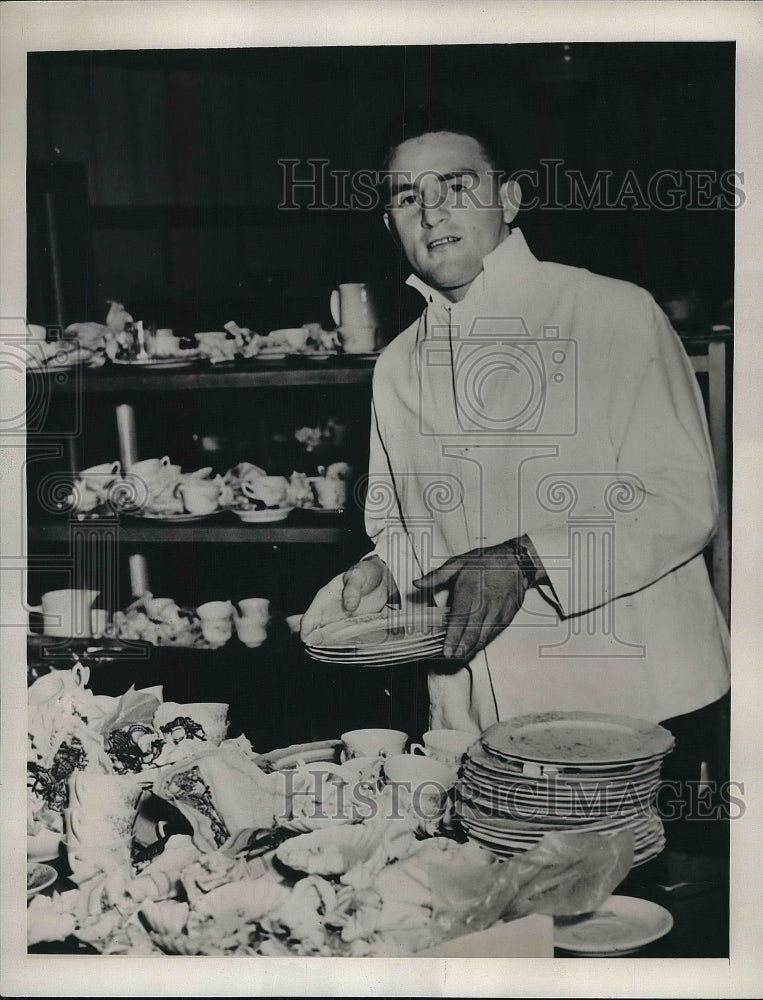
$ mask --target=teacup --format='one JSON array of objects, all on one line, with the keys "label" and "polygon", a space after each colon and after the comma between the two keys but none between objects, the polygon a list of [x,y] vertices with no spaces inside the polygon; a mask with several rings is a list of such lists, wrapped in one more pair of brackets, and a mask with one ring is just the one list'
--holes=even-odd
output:
[{"label": "teacup", "polygon": [[[255,619],[236,616],[234,619],[235,626],[238,638],[243,644],[250,648],[255,648],[261,645],[267,639],[267,630],[265,626]],[[202,623],[202,630],[204,627],[204,623]]]},{"label": "teacup", "polygon": [[230,621],[234,610],[231,601],[210,601],[198,606],[196,610],[199,617],[202,621],[209,620],[223,620]]},{"label": "teacup", "polygon": [[411,745],[410,752],[415,755],[424,755],[441,762],[451,767],[459,768],[468,750],[478,738],[476,734],[454,729],[439,729],[426,732],[423,736],[423,743],[415,743]]},{"label": "teacup", "polygon": [[69,502],[73,503],[78,511],[85,512],[92,510],[106,499],[109,487],[119,478],[121,471],[121,464],[118,460],[111,463],[104,463],[83,469],[74,480],[74,491],[69,497]]},{"label": "teacup", "polygon": [[[225,739],[228,728],[228,715],[229,705],[225,703],[187,703],[165,702],[157,708],[153,718],[153,726],[175,743],[181,742],[185,739],[204,739],[209,743],[217,747]],[[193,726],[188,728],[187,719],[192,720]],[[196,731],[194,727],[200,727],[200,731]]]},{"label": "teacup", "polygon": [[168,455],[161,458],[153,458],[141,460],[130,465],[127,471],[131,474],[142,478],[145,480],[154,477],[160,473],[166,472],[171,463]]},{"label": "teacup", "polygon": [[257,500],[269,507],[275,507],[284,501],[287,497],[288,481],[284,476],[257,476],[253,478],[244,480],[241,484],[241,491],[249,500]]},{"label": "teacup", "polygon": [[386,757],[402,754],[409,735],[399,730],[376,728],[369,728],[347,731],[341,735],[343,746],[340,756],[343,763],[350,759],[358,757]]},{"label": "teacup", "polygon": [[447,807],[447,794],[455,781],[455,776],[451,767],[431,758],[406,754],[389,757],[384,763],[384,772],[387,783],[396,786],[399,804],[405,809],[409,809],[422,819],[433,819],[443,815]]},{"label": "teacup", "polygon": [[89,637],[91,633],[91,610],[94,602],[99,595],[98,591],[82,589],[65,589],[43,593],[40,606],[31,606],[29,610],[43,614],[43,631],[46,635],[70,638],[75,637]]},{"label": "teacup", "polygon": [[219,647],[225,645],[232,638],[233,625],[231,621],[226,619],[201,619],[201,628],[204,639],[213,647]]},{"label": "teacup", "polygon": [[347,499],[347,481],[321,476],[310,479],[318,504],[323,508],[332,510],[345,506]]},{"label": "teacup", "polygon": [[263,626],[267,625],[270,615],[270,601],[265,598],[259,598],[253,597],[238,601],[238,607],[241,614],[241,619],[245,620],[253,624]]},{"label": "teacup", "polygon": [[217,484],[211,481],[190,479],[179,484],[176,493],[181,496],[186,512],[193,514],[210,514],[218,509],[220,492]]},{"label": "teacup", "polygon": [[84,478],[92,477],[99,483],[109,483],[114,481],[121,473],[121,464],[119,460],[108,463],[103,463],[81,470],[80,476]]},{"label": "teacup", "polygon": [[272,331],[270,337],[288,345],[291,350],[296,352],[305,348],[309,335],[309,331],[304,328],[289,328]]},{"label": "teacup", "polygon": [[173,336],[173,329],[157,329],[154,335],[154,343],[153,347],[155,355],[166,356],[174,355],[180,352],[180,338]]}]

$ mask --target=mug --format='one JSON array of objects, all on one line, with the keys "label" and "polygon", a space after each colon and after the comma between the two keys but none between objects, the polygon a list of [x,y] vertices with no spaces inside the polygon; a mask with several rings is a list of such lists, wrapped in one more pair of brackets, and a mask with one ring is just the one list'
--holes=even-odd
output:
[{"label": "mug", "polygon": [[348,354],[364,354],[373,353],[376,348],[376,341],[377,327],[343,327],[339,329],[340,339],[344,352]]},{"label": "mug", "polygon": [[350,759],[357,757],[386,757],[402,753],[409,735],[399,730],[376,728],[347,731],[341,735],[343,746],[340,756],[343,763]]},{"label": "mug", "polygon": [[339,330],[365,329],[376,329],[379,325],[378,316],[369,287],[363,283],[349,283],[341,284],[331,292],[330,301],[331,314]]},{"label": "mug", "polygon": [[40,606],[31,606],[29,610],[43,614],[43,633],[47,635],[70,638],[91,636],[91,610],[94,602],[99,595],[99,591],[80,589],[50,591],[42,595]]},{"label": "mug", "polygon": [[452,729],[440,729],[427,731],[423,736],[423,744],[417,743],[411,745],[410,752],[415,755],[424,755],[450,766],[460,767],[464,757],[469,749],[478,738],[475,734],[464,731]]},{"label": "mug", "polygon": [[253,625],[258,625],[263,626],[267,625],[270,616],[269,612],[270,602],[267,598],[249,598],[238,601],[238,605],[241,615],[241,619],[249,622]]}]

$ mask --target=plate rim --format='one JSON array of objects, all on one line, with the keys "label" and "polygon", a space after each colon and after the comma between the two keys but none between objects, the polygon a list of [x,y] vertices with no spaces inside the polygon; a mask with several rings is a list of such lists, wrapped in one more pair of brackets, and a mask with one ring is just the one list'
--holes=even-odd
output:
[{"label": "plate rim", "polygon": [[[663,906],[650,900],[628,895],[613,894],[594,911],[586,915],[575,925],[554,926],[553,939],[554,947],[580,954],[616,954],[635,950],[663,937],[673,929],[675,921],[671,912]],[[653,912],[655,920],[661,919],[666,925],[625,942],[619,947],[606,946],[604,942],[569,942],[559,931],[564,931],[567,927],[586,923],[604,915],[609,910],[614,909],[617,915],[625,919],[628,910],[639,909]],[[638,903],[638,907],[633,907],[632,903]]]},{"label": "plate rim", "polygon": [[[543,724],[586,722],[605,725],[617,725],[645,738],[659,739],[667,748],[643,753],[636,757],[625,758],[618,756],[616,750],[603,751],[595,757],[589,756],[578,762],[589,764],[621,762],[625,759],[632,761],[647,759],[669,751],[674,746],[674,738],[668,730],[658,724],[644,719],[617,714],[575,711],[565,712],[551,712],[529,713],[497,722],[482,734],[481,741],[485,746],[491,747],[489,732],[500,727],[506,734],[507,740],[527,726],[539,726]],[[579,760],[575,757],[560,760],[558,750],[556,756],[552,756],[552,750],[545,753],[536,749],[531,757],[527,752],[517,748],[518,759],[541,763],[551,763],[568,764]],[[661,735],[660,730],[666,735]]]}]

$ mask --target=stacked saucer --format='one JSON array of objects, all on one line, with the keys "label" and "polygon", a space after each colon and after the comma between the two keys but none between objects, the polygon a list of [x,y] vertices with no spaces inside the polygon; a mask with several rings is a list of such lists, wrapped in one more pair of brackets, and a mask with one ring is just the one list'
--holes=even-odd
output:
[{"label": "stacked saucer", "polygon": [[439,608],[417,608],[408,612],[388,610],[380,614],[353,617],[319,627],[305,639],[305,648],[313,659],[323,662],[371,667],[408,662],[441,655],[445,636],[444,614]]},{"label": "stacked saucer", "polygon": [[662,760],[673,747],[673,736],[659,725],[629,717],[577,712],[554,712],[522,716],[500,722],[485,731],[469,753],[456,788],[456,812],[469,837],[501,856],[511,856],[534,847],[547,832],[576,831],[611,833],[630,828],[634,837],[634,865],[642,864],[661,852],[666,842],[656,803]]}]

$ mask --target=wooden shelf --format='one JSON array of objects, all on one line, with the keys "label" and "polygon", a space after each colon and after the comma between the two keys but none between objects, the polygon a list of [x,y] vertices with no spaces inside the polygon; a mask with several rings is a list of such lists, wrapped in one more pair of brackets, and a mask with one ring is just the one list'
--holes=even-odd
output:
[{"label": "wooden shelf", "polygon": [[[117,526],[118,544],[145,543],[163,544],[168,543],[202,543],[293,544],[337,544],[348,538],[353,533],[353,527],[346,515],[333,517],[321,515],[322,521],[308,515],[292,514],[288,521],[270,525],[247,524],[239,522],[233,515],[222,514],[208,521],[177,524],[154,522],[143,522],[126,517],[120,518]],[[73,530],[84,530],[89,526],[98,527],[98,520],[69,521],[62,519],[58,521],[35,521],[29,524],[29,539],[36,542],[69,542]]]},{"label": "wooden shelf", "polygon": [[[216,365],[203,364],[180,370],[134,370],[109,365],[93,370],[68,371],[65,378],[58,380],[55,376],[63,373],[52,371],[44,373],[52,379],[55,392],[85,391],[95,393],[142,392],[162,392],[205,389],[268,388],[344,385],[370,385],[373,377],[374,360],[331,360],[325,362],[250,362]],[[35,371],[29,377],[39,377],[41,372]]]}]

